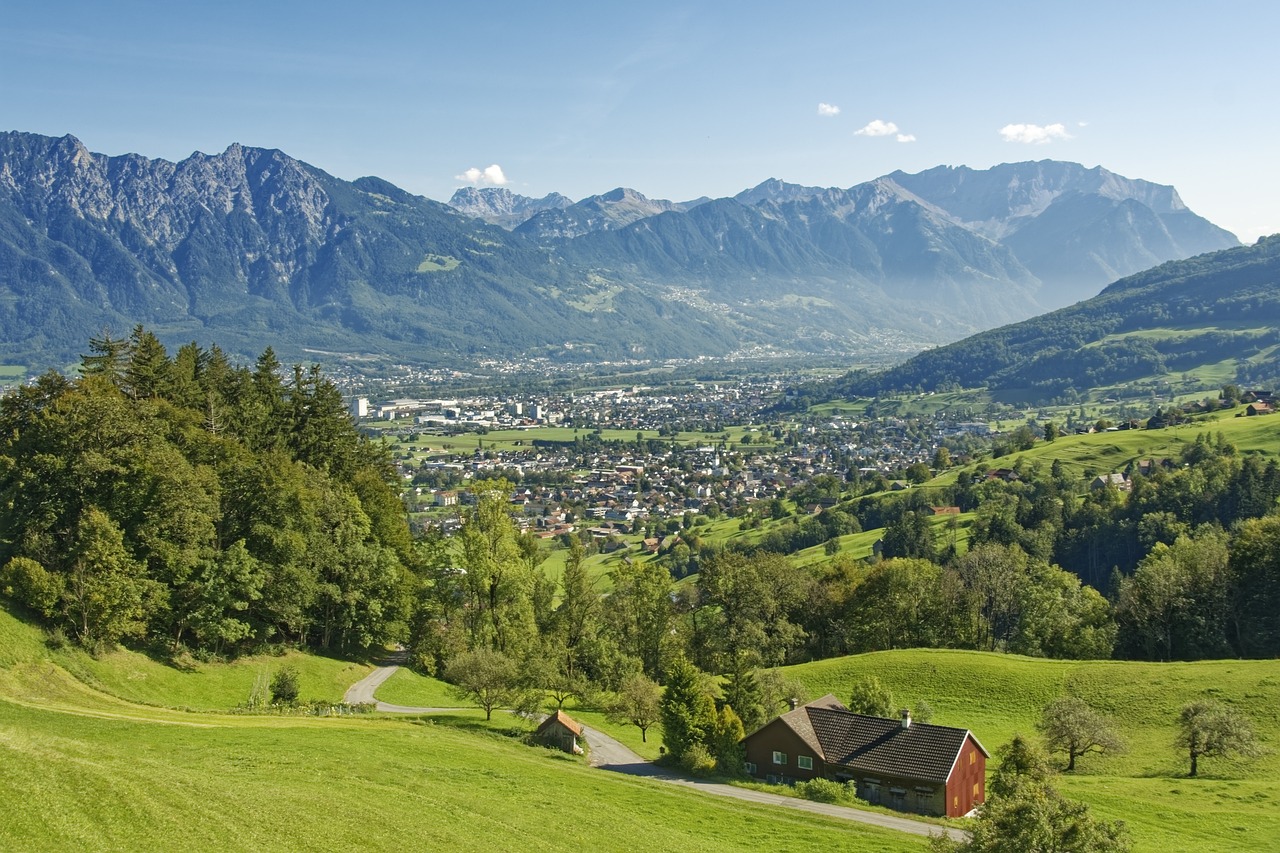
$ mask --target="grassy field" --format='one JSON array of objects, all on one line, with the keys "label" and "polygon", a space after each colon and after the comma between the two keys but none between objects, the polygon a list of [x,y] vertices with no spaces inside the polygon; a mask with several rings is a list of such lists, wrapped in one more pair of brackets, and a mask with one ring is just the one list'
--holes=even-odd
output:
[{"label": "grassy field", "polygon": [[[1230,661],[1164,664],[1129,662],[1068,662],[944,650],[915,650],[878,653],[802,665],[787,670],[806,684],[813,698],[829,692],[846,699],[857,676],[876,675],[905,707],[924,699],[934,708],[936,723],[970,728],[990,751],[1019,733],[1035,736],[1034,722],[1045,704],[1068,691],[1113,716],[1129,743],[1128,753],[1112,757],[1089,756],[1081,760],[1075,773],[1059,777],[1065,794],[1088,802],[1105,818],[1126,820],[1138,851],[1211,851],[1274,850],[1280,824],[1280,661]],[[1212,698],[1232,704],[1250,716],[1269,753],[1255,762],[1215,759],[1202,761],[1199,779],[1187,778],[1187,756],[1174,747],[1176,714],[1183,704],[1198,698]]]},{"label": "grassy field", "polygon": [[[677,787],[589,769],[582,760],[527,746],[462,715],[440,722],[369,717],[325,719],[187,712],[129,702],[84,685],[59,664],[64,653],[46,650],[40,634],[0,609],[0,804],[0,850],[113,850],[416,849],[429,850],[635,850],[638,838],[656,849],[714,851],[769,849],[800,851],[818,846],[855,851],[921,851],[924,841],[810,815],[722,800]],[[194,707],[229,690],[198,685],[199,679],[221,677],[203,670],[167,680],[147,674],[146,698],[176,707]],[[147,667],[124,657],[110,656],[97,662],[99,681],[116,686]],[[105,675],[118,664],[121,674]]]}]

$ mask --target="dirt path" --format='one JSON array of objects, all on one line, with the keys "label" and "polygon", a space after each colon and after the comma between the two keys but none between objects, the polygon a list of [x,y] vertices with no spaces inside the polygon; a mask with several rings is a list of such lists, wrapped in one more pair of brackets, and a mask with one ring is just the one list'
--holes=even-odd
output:
[{"label": "dirt path", "polygon": [[[598,730],[584,726],[583,735],[589,748],[591,765],[598,768],[684,786],[713,795],[818,814],[923,836],[945,834],[956,840],[967,840],[967,832],[901,817],[773,794],[721,783],[693,779],[675,774],[644,759],[617,740]],[[413,714],[439,713],[460,710],[456,708],[415,707],[394,705],[376,700],[375,690],[398,669],[398,665],[380,666],[347,690],[344,699],[347,703],[374,703],[379,712]]]}]

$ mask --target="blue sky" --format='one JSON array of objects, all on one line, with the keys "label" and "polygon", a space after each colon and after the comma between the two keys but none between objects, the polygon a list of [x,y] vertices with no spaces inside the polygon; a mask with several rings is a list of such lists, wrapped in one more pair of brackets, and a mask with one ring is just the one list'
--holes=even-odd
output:
[{"label": "blue sky", "polygon": [[254,2],[15,2],[7,4],[0,28],[0,128],[79,137],[94,152],[181,159],[196,150],[217,153],[233,142],[279,149],[343,178],[377,174],[413,192],[444,200],[465,183],[496,183],[533,197],[557,191],[576,199],[625,185],[658,199],[730,195],[770,177],[806,184],[845,187],[893,171],[1052,158],[1073,161],[1176,186],[1191,208],[1247,240],[1280,230],[1280,168],[1277,164],[1280,5],[1267,2],[801,2],[608,3]]}]

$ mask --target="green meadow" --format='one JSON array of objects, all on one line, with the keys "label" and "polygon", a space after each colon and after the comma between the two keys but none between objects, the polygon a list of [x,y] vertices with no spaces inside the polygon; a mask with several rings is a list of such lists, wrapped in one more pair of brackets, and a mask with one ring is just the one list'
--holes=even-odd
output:
[{"label": "green meadow", "polygon": [[[0,609],[0,804],[0,849],[20,851],[109,850],[546,850],[635,850],[639,839],[651,849],[714,851],[833,848],[855,851],[923,851],[924,840],[820,817],[711,797],[676,786],[591,769],[584,761],[532,746],[480,725],[385,717],[306,718],[181,711],[239,693],[216,667],[172,677],[158,672],[164,665],[111,654],[96,663],[99,682],[108,687],[143,681],[146,706],[86,685],[62,666],[65,653],[46,650],[41,634]],[[340,672],[350,664],[329,661],[306,671]]]},{"label": "green meadow", "polygon": [[[225,713],[243,702],[259,673],[287,662],[300,668],[304,698],[333,698],[368,671],[368,664],[295,654],[177,668],[125,650],[95,658],[73,649],[49,650],[41,632],[0,609],[0,802],[25,805],[0,810],[0,849],[31,850],[403,848],[407,844],[422,849],[634,849],[634,840],[672,850],[805,849],[820,844],[855,851],[924,850],[923,841],[812,816],[724,801],[675,787],[590,769],[583,761],[521,744],[509,718],[486,725],[478,709],[467,708],[436,718],[359,717],[317,718]],[[1112,715],[1130,744],[1124,755],[1084,757],[1075,773],[1058,777],[1063,792],[1087,802],[1104,818],[1126,820],[1139,852],[1269,850],[1280,835],[1280,662],[1228,661],[1173,664],[1051,661],[975,652],[912,650],[877,653],[790,667],[814,697],[829,692],[846,698],[856,677],[875,674],[905,706],[924,699],[934,708],[934,722],[971,728],[990,751],[1018,732],[1032,734],[1040,707],[1067,691]],[[1256,761],[1205,759],[1198,779],[1186,778],[1186,758],[1174,747],[1176,711],[1186,702],[1204,696],[1230,703],[1250,715],[1268,752]],[[441,682],[401,670],[378,691],[380,700],[440,708],[462,705]],[[651,758],[662,741],[657,729],[642,744],[639,731],[569,705],[567,710]]]}]

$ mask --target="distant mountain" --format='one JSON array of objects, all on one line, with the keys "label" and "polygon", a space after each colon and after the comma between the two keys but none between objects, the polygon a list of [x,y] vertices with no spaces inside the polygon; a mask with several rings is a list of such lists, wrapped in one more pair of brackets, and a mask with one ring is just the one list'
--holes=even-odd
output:
[{"label": "distant mountain", "polygon": [[465,187],[457,190],[448,202],[449,206],[464,214],[510,230],[542,211],[563,209],[572,205],[572,200],[558,193],[551,193],[540,199],[536,199],[516,194],[504,188],[496,187]]},{"label": "distant mountain", "polygon": [[622,188],[573,203],[558,194],[531,200],[499,187],[458,191],[451,206],[414,196],[376,177],[345,182],[279,151],[233,145],[219,155],[196,154],[180,162],[92,154],[75,139],[0,132],[0,359],[43,365],[74,359],[88,337],[108,327],[123,335],[135,323],[147,324],[168,344],[198,339],[251,355],[270,343],[290,359],[315,351],[384,354],[426,362],[537,355],[573,360],[718,356],[746,350],[896,357],[1038,313],[1066,293],[1095,291],[1112,278],[1104,274],[1181,256],[1204,244],[1233,245],[1234,238],[1184,209],[1172,189],[1061,163],[1016,164],[982,172],[956,168],[889,176],[846,189],[797,186],[772,179],[730,198],[671,203]]},{"label": "distant mountain", "polygon": [[939,167],[913,175],[895,171],[888,178],[947,214],[957,222],[1007,246],[1028,270],[1047,284],[1039,299],[1046,308],[1060,307],[1095,295],[1101,285],[1160,263],[1239,245],[1234,236],[1188,210],[1173,187],[1121,177],[1100,167],[1089,169],[1074,163],[1041,161],[999,165],[987,170]]},{"label": "distant mountain", "polygon": [[522,234],[543,240],[573,238],[598,231],[615,230],[636,221],[667,212],[690,210],[702,203],[704,199],[686,203],[680,203],[648,198],[632,189],[618,188],[607,193],[589,197],[575,204],[560,209],[544,211],[526,220],[518,229]]},{"label": "distant mountain", "polygon": [[984,332],[951,344],[923,352],[901,365],[874,375],[852,375],[839,382],[835,393],[851,396],[982,387],[998,393],[1016,392],[1020,398],[1046,401],[1069,393],[1169,373],[1180,373],[1208,365],[1235,364],[1237,380],[1280,375],[1280,238],[1279,234],[1250,245],[1168,263],[1118,281],[1090,300],[1023,322]]}]

